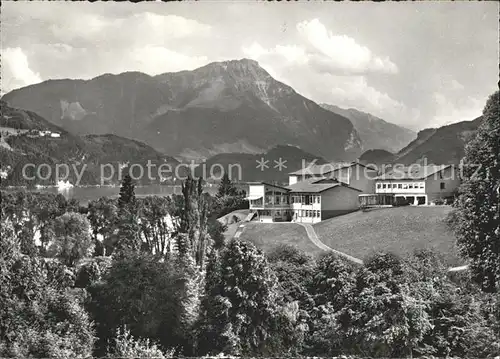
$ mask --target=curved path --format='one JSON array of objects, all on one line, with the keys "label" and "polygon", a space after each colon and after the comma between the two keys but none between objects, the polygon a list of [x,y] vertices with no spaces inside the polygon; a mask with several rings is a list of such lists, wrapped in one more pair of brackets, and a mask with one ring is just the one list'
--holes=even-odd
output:
[{"label": "curved path", "polygon": [[238,227],[238,228],[233,237],[234,238],[239,238],[243,232],[245,227],[245,225],[244,224],[240,224]]},{"label": "curved path", "polygon": [[319,239],[314,229],[311,224],[303,223],[295,223],[304,227],[309,238],[316,246],[323,250],[327,251],[331,251],[355,263],[359,264],[363,264],[363,261],[357,258],[351,256],[347,254],[333,249],[327,246],[319,240]]}]

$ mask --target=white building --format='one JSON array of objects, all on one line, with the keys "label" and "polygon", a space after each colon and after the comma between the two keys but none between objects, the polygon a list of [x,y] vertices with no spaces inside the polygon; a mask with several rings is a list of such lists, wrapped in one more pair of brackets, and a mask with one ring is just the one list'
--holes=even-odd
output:
[{"label": "white building", "polygon": [[321,177],[311,177],[286,187],[265,183],[250,184],[248,198],[251,211],[257,213],[257,220],[261,222],[278,222],[287,221],[309,223],[313,223],[358,209],[358,196],[361,190],[353,188],[333,178]]},{"label": "white building", "polygon": [[292,216],[290,204],[289,190],[284,187],[263,182],[249,185],[249,194],[247,198],[249,200],[250,210],[257,213],[259,221],[264,222],[290,221]]},{"label": "white building", "polygon": [[326,219],[357,210],[359,206],[358,201],[358,196],[362,191],[331,178],[312,178],[298,182],[288,187],[291,200],[292,218],[292,222],[316,223]]},{"label": "white building", "polygon": [[375,179],[375,195],[360,195],[360,201],[362,205],[379,204],[391,204],[399,198],[403,198],[412,204],[419,205],[427,205],[438,199],[445,199],[452,196],[460,184],[460,174],[458,168],[452,165],[430,165],[426,166],[415,164],[408,167],[403,167],[395,168]]}]

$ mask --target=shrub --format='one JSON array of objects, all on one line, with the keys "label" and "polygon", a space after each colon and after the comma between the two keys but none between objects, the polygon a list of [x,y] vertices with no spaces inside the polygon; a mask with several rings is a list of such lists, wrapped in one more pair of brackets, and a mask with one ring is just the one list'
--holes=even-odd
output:
[{"label": "shrub", "polygon": [[124,325],[123,329],[117,329],[116,336],[114,340],[114,346],[112,350],[108,350],[107,358],[112,359],[124,359],[147,358],[153,358],[158,359],[173,358],[173,349],[166,353],[159,349],[156,344],[151,343],[149,339],[137,339],[133,337],[128,329]]}]

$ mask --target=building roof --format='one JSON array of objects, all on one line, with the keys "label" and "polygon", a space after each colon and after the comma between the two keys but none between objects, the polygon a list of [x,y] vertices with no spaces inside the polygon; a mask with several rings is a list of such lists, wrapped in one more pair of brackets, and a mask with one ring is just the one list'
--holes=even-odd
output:
[{"label": "building roof", "polygon": [[298,192],[303,193],[318,193],[323,192],[332,188],[339,187],[345,187],[356,191],[363,192],[357,189],[356,189],[334,179],[330,178],[323,177],[321,178],[310,178],[296,183],[287,187],[291,192],[296,193]]},{"label": "building roof", "polygon": [[300,170],[289,173],[289,175],[325,175],[332,172],[343,168],[347,168],[351,167],[355,165],[359,165],[365,167],[370,167],[360,162],[333,162],[335,163],[317,164],[312,164],[305,168],[300,169]]},{"label": "building roof", "polygon": [[290,190],[286,187],[282,186],[273,184],[266,182],[248,182],[248,185],[264,185],[273,187],[285,190]]},{"label": "building roof", "polygon": [[427,165],[425,166],[421,165],[416,164],[406,167],[399,167],[391,170],[384,174],[375,178],[377,180],[417,180],[424,179],[432,175],[442,171],[453,165]]}]

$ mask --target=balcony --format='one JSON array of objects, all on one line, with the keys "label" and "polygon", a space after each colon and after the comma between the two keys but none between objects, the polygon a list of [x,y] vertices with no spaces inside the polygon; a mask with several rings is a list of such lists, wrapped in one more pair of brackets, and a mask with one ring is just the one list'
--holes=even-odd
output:
[{"label": "balcony", "polygon": [[271,196],[266,196],[265,199],[261,196],[259,197],[249,197],[250,209],[287,209],[291,208],[288,196],[279,196],[275,197]]}]

